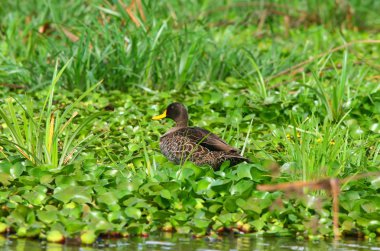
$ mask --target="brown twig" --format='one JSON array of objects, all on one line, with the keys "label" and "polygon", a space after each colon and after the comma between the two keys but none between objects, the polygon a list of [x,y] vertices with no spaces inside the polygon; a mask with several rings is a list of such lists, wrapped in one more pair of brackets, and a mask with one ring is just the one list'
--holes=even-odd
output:
[{"label": "brown twig", "polygon": [[123,0],[119,0],[120,5],[122,5],[125,10],[132,21],[136,26],[136,27],[140,27],[141,25],[140,21],[138,19],[134,13],[135,11],[136,13],[136,5],[138,10],[138,11],[143,21],[147,20],[143,11],[141,0],[132,0],[130,5],[128,6],[125,5],[122,1]]},{"label": "brown twig", "polygon": [[330,189],[330,184],[329,179],[321,179],[323,180],[313,181],[299,181],[287,183],[273,184],[269,184],[259,185],[258,184],[257,189],[261,191],[276,191],[280,190],[285,191],[295,191],[300,189],[306,187],[317,190],[322,189]]},{"label": "brown twig", "polygon": [[79,41],[80,38],[69,30],[68,28],[62,27],[61,26],[62,31],[65,35],[70,41],[75,43],[75,42]]},{"label": "brown twig", "polygon": [[339,180],[337,179],[330,179],[329,182],[330,180],[331,193],[333,197],[332,201],[333,203],[333,230],[334,236],[335,238],[339,238],[341,234],[340,235],[339,228],[339,191],[340,193]]},{"label": "brown twig", "polygon": [[257,189],[261,191],[276,191],[280,190],[285,191],[299,191],[306,187],[316,190],[324,189],[330,191],[332,195],[332,201],[333,205],[332,209],[333,219],[333,230],[335,238],[339,238],[340,234],[339,229],[339,202],[340,184],[368,177],[380,176],[380,172],[371,172],[369,173],[358,174],[342,179],[330,178],[313,181],[299,181],[287,183],[258,185]]},{"label": "brown twig", "polygon": [[27,86],[15,84],[5,83],[0,83],[0,86],[3,86],[8,87],[12,89],[27,89]]}]

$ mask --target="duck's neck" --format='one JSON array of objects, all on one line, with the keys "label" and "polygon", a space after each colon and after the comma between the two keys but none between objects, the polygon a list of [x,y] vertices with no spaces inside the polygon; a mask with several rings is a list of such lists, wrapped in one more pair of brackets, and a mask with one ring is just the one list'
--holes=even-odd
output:
[{"label": "duck's neck", "polygon": [[188,127],[188,116],[187,112],[183,112],[181,113],[180,113],[179,117],[175,119],[176,125],[175,127],[177,128],[181,128]]},{"label": "duck's neck", "polygon": [[185,120],[177,121],[176,124],[176,126],[174,127],[179,128],[183,128],[188,126],[188,120],[187,119]]},{"label": "duck's neck", "polygon": [[164,137],[172,133],[174,133],[174,132],[183,128],[186,128],[188,126],[187,121],[182,121],[180,122],[176,122],[176,125],[167,131],[162,137]]}]

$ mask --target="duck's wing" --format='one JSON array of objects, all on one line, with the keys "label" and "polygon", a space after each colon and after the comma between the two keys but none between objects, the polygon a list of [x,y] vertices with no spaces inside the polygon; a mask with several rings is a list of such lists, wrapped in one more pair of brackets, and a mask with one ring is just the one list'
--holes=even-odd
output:
[{"label": "duck's wing", "polygon": [[229,145],[223,140],[213,133],[209,131],[199,127],[188,127],[184,128],[181,128],[178,132],[182,134],[182,136],[188,137],[191,141],[195,143],[205,147],[213,151],[221,151],[239,153],[239,150]]}]

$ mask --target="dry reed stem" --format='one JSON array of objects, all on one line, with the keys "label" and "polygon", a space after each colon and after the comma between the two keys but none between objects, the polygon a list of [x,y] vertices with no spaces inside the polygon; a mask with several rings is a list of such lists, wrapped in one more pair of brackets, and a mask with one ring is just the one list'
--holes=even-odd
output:
[{"label": "dry reed stem", "polygon": [[[380,40],[369,39],[367,40],[360,40],[352,41],[343,45],[334,48],[329,50],[326,52],[321,53],[316,56],[310,58],[293,66],[265,79],[265,83],[272,80],[289,73],[292,73],[300,71],[304,66],[314,61],[315,60],[328,55],[328,54],[333,53],[340,50],[345,49],[357,44],[380,44]],[[275,88],[280,86],[284,83],[280,83],[269,87],[270,88]]]},{"label": "dry reed stem", "polygon": [[339,231],[339,202],[340,184],[368,177],[380,176],[380,172],[371,172],[369,173],[357,174],[340,180],[336,178],[331,178],[323,179],[315,181],[300,181],[285,183],[275,184],[271,185],[271,184],[258,185],[257,189],[261,191],[276,191],[280,190],[285,191],[300,191],[304,188],[307,187],[311,189],[318,190],[323,189],[329,191],[332,195],[332,201],[333,205],[332,209],[333,221],[333,232],[335,238],[339,238],[341,234]]}]

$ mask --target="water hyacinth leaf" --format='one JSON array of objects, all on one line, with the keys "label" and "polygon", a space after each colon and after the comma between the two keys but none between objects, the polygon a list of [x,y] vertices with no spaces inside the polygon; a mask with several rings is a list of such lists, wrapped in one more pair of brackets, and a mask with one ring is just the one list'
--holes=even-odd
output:
[{"label": "water hyacinth leaf", "polygon": [[373,132],[379,134],[380,134],[380,125],[379,123],[375,123],[371,125],[369,129]]},{"label": "water hyacinth leaf", "polygon": [[370,221],[368,226],[369,230],[374,232],[377,231],[378,233],[380,226],[380,221],[378,220],[372,220]]},{"label": "water hyacinth leaf", "polygon": [[84,187],[78,186],[74,187],[64,187],[66,188],[57,187],[54,191],[53,197],[65,203],[69,203],[67,202],[72,201],[82,204],[83,203],[89,203],[92,201],[91,190],[92,189]]},{"label": "water hyacinth leaf", "polygon": [[46,197],[46,192],[42,192],[32,191],[34,192],[29,192],[24,194],[22,197],[26,199],[30,204],[35,205],[41,205],[45,199]]},{"label": "water hyacinth leaf", "polygon": [[142,185],[139,191],[141,194],[152,195],[158,195],[163,188],[159,183],[155,182],[152,182]]},{"label": "water hyacinth leaf", "polygon": [[21,227],[17,230],[16,235],[19,237],[26,237],[27,232],[27,228],[25,227]]},{"label": "water hyacinth leaf", "polygon": [[237,175],[239,179],[246,178],[252,179],[251,170],[251,166],[248,164],[243,164],[239,165],[236,171]]},{"label": "water hyacinth leaf", "polygon": [[229,180],[215,180],[211,182],[211,189],[217,192],[228,191],[230,187],[232,182]]},{"label": "water hyacinth leaf", "polygon": [[10,191],[0,191],[0,203],[3,203],[7,201],[8,199],[8,197],[10,193]]},{"label": "water hyacinth leaf", "polygon": [[107,220],[112,223],[120,223],[120,222],[125,220],[125,218],[122,212],[122,211],[118,210],[120,211],[116,211],[110,212],[107,216]]},{"label": "water hyacinth leaf", "polygon": [[190,164],[188,164],[190,168],[194,171],[194,179],[199,179],[197,178],[203,177],[206,171],[210,170],[209,167],[205,166],[198,166],[191,162],[187,162]]},{"label": "water hyacinth leaf", "polygon": [[241,180],[235,184],[231,186],[230,191],[230,192],[232,195],[237,194],[243,195],[241,194],[248,192],[248,197],[250,192],[254,185],[252,181],[248,180]]},{"label": "water hyacinth leaf", "polygon": [[133,207],[129,207],[125,209],[125,212],[126,216],[137,220],[138,219],[140,219],[142,214],[140,209]]},{"label": "water hyacinth leaf", "polygon": [[367,213],[369,213],[378,212],[378,211],[380,207],[377,207],[376,203],[372,201],[369,201],[361,205],[361,208]]},{"label": "water hyacinth leaf", "polygon": [[40,178],[45,175],[48,174],[49,174],[49,172],[43,168],[39,167],[35,167],[35,168],[28,169],[28,173],[32,176],[37,177],[35,178]]},{"label": "water hyacinth leaf", "polygon": [[155,196],[157,197],[154,197],[153,201],[159,205],[159,207],[164,208],[168,208],[170,205],[171,204],[170,201],[160,196]]},{"label": "water hyacinth leaf", "polygon": [[130,223],[132,224],[128,225],[127,230],[129,234],[141,234],[143,230],[143,226],[141,224],[135,223]]},{"label": "water hyacinth leaf", "polygon": [[26,221],[29,225],[30,224],[36,223],[36,215],[34,211],[35,210],[29,210],[27,213],[26,217]]},{"label": "water hyacinth leaf", "polygon": [[126,187],[123,187],[122,184],[120,186],[121,188],[126,189],[131,192],[138,190],[140,187],[144,182],[143,178],[137,177],[133,179],[129,182],[128,183]]},{"label": "water hyacinth leaf", "polygon": [[37,216],[41,221],[46,223],[49,224],[57,220],[58,218],[58,216],[57,211],[37,211]]},{"label": "water hyacinth leaf", "polygon": [[17,162],[11,166],[9,171],[12,178],[15,179],[19,177],[25,170],[25,166],[23,166],[21,162]]},{"label": "water hyacinth leaf", "polygon": [[97,236],[93,230],[88,230],[84,232],[83,232],[80,237],[81,241],[81,243],[88,245],[93,244],[95,241],[97,237]]},{"label": "water hyacinth leaf", "polygon": [[26,186],[34,186],[39,184],[39,183],[38,179],[32,176],[20,176],[18,179],[19,182]]},{"label": "water hyacinth leaf", "polygon": [[247,199],[249,200],[244,200],[240,198],[236,200],[236,204],[245,211],[252,211],[258,214],[259,214],[262,212],[261,205],[259,205],[260,201],[258,199],[250,197],[252,198]]},{"label": "water hyacinth leaf", "polygon": [[218,215],[218,219],[223,225],[228,226],[232,225],[236,222],[241,218],[241,215],[236,213],[230,213],[224,212],[226,213],[220,213],[222,214]]},{"label": "water hyacinth leaf", "polygon": [[355,223],[351,220],[345,220],[342,224],[341,228],[346,231],[351,231],[354,227],[355,229]]},{"label": "water hyacinth leaf", "polygon": [[154,212],[153,215],[152,214],[154,220],[157,220],[166,219],[172,216],[172,213],[169,212],[165,210],[158,210]]},{"label": "water hyacinth leaf", "polygon": [[172,198],[171,193],[169,190],[165,189],[161,190],[160,193],[161,197],[169,200]]},{"label": "water hyacinth leaf", "polygon": [[98,203],[103,203],[107,205],[113,205],[118,203],[118,199],[115,194],[114,192],[107,192],[100,195],[98,195],[96,199],[97,199]]},{"label": "water hyacinth leaf", "polygon": [[100,219],[100,220],[92,222],[92,224],[88,226],[89,228],[94,229],[97,231],[109,231],[113,229],[113,225],[106,220],[104,219]]},{"label": "water hyacinth leaf", "polygon": [[264,227],[266,224],[266,222],[261,218],[256,220],[255,220],[249,223],[257,230],[255,231],[261,231]]},{"label": "water hyacinth leaf", "polygon": [[210,206],[209,209],[210,212],[216,214],[214,213],[218,213],[223,206],[224,205],[218,204],[214,204]]},{"label": "water hyacinth leaf", "polygon": [[41,176],[40,181],[40,183],[45,185],[49,184],[55,179],[53,175],[48,174],[46,175]]},{"label": "water hyacinth leaf", "polygon": [[145,208],[147,209],[152,208],[152,205],[147,202],[143,200],[138,202],[134,205],[136,208]]},{"label": "water hyacinth leaf", "polygon": [[139,203],[141,203],[145,202],[145,200],[140,198],[134,197],[130,197],[132,198],[129,198],[123,202],[123,205],[128,207],[132,207]]},{"label": "water hyacinth leaf", "polygon": [[29,238],[35,238],[39,236],[41,232],[42,227],[43,229],[43,224],[39,223],[35,223],[33,224],[28,227],[28,232],[27,230],[26,237]]},{"label": "water hyacinth leaf", "polygon": [[178,179],[182,181],[186,179],[191,179],[195,174],[194,170],[193,169],[188,167],[185,167],[181,169],[178,171],[179,177],[178,175]]},{"label": "water hyacinth leaf", "polygon": [[10,168],[14,165],[10,162],[0,162],[0,173],[5,173],[10,174]]},{"label": "water hyacinth leaf", "polygon": [[201,193],[209,189],[210,187],[211,182],[212,182],[211,178],[207,177],[205,178],[204,178],[200,180],[196,183],[195,182],[196,186],[195,191],[197,193]]},{"label": "water hyacinth leaf", "polygon": [[175,230],[180,234],[189,234],[191,231],[191,227],[189,226],[176,226]]},{"label": "water hyacinth leaf", "polygon": [[0,234],[4,234],[8,227],[8,225],[2,222],[0,222]]},{"label": "water hyacinth leaf", "polygon": [[62,224],[63,223],[65,227],[66,232],[67,232],[70,234],[72,234],[80,232],[83,228],[83,227],[87,225],[87,224],[79,219],[69,218],[65,218],[64,220],[61,216],[60,220]]},{"label": "water hyacinth leaf", "polygon": [[10,184],[11,176],[7,173],[0,173],[0,183],[4,186],[8,186]]},{"label": "water hyacinth leaf", "polygon": [[64,236],[63,235],[60,231],[56,230],[53,230],[48,232],[46,237],[49,243],[50,242],[62,242],[64,240]]},{"label": "water hyacinth leaf", "polygon": [[371,187],[375,189],[379,189],[380,187],[380,176],[379,176],[375,178],[371,181]]},{"label": "water hyacinth leaf", "polygon": [[371,220],[368,219],[363,217],[358,217],[356,220],[356,222],[358,225],[368,227],[368,224],[369,226]]},{"label": "water hyacinth leaf", "polygon": [[197,219],[197,218],[193,220],[193,223],[196,228],[203,230],[207,229],[211,222],[211,220],[205,219]]},{"label": "water hyacinth leaf", "polygon": [[186,222],[187,221],[189,217],[189,213],[183,212],[177,212],[172,218],[178,221]]},{"label": "water hyacinth leaf", "polygon": [[22,203],[23,201],[22,197],[18,195],[14,195],[10,197],[9,196],[9,200],[17,203]]},{"label": "water hyacinth leaf", "polygon": [[354,201],[359,200],[361,197],[359,192],[357,191],[350,191],[346,192],[342,195],[349,200]]},{"label": "water hyacinth leaf", "polygon": [[180,189],[180,185],[179,183],[174,181],[169,181],[171,182],[161,182],[160,185],[164,187],[166,189],[172,192],[177,190]]},{"label": "water hyacinth leaf", "polygon": [[225,209],[229,212],[235,212],[237,208],[236,197],[232,197],[232,196],[230,197],[226,199],[225,198],[224,205],[223,203]]},{"label": "water hyacinth leaf", "polygon": [[58,188],[59,187],[63,188],[68,187],[72,187],[77,185],[77,182],[75,178],[76,177],[64,175],[60,175],[55,178],[55,182]]}]

